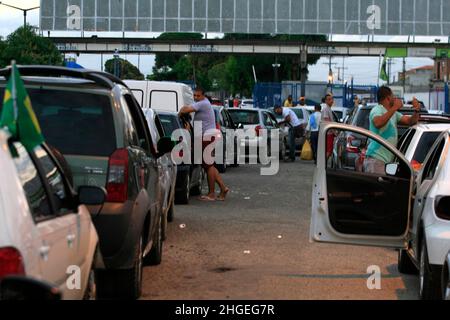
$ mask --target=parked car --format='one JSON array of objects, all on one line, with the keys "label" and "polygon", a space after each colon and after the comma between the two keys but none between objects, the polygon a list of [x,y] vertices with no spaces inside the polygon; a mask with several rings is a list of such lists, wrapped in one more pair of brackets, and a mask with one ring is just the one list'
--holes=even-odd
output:
[{"label": "parked car", "polygon": [[[162,156],[158,160],[158,166],[160,166],[162,173],[160,181],[163,203],[162,202],[163,220],[163,224],[162,228],[163,234],[163,240],[166,240],[167,236],[167,223],[173,221],[174,217],[175,188],[177,177],[177,167],[172,159],[172,155],[169,153],[160,155]],[[156,150],[156,154],[160,154],[157,143],[154,141],[159,141],[164,137],[171,138],[171,135],[165,133],[165,131],[161,121],[157,113],[151,109],[146,109],[144,112],[150,132],[153,144],[153,148]]]},{"label": "parked car", "polygon": [[[446,131],[438,139],[428,155],[423,169],[415,182],[415,174],[409,160],[398,150],[388,142],[365,129],[341,124],[326,124],[321,127],[318,155],[318,164],[314,174],[313,189],[311,230],[310,236],[313,241],[340,244],[375,246],[399,249],[399,270],[406,273],[420,270],[420,296],[424,299],[441,297],[441,274],[442,266],[450,246],[450,218],[448,209],[450,190],[448,186],[450,162],[450,132]],[[394,162],[386,164],[385,174],[374,174],[331,165],[325,158],[326,134],[329,130],[353,132],[366,139],[372,139],[390,151]]]},{"label": "parked car", "polygon": [[0,300],[7,301],[58,301],[62,300],[62,294],[58,287],[44,281],[35,279],[31,277],[21,276],[8,276],[0,279]]},{"label": "parked car", "polygon": [[351,109],[343,107],[332,107],[332,110],[338,118],[339,122],[341,122],[343,123],[347,117],[348,117],[351,112]]},{"label": "parked car", "polygon": [[147,109],[149,108],[158,111],[179,112],[183,106],[194,104],[192,88],[187,85],[182,83],[158,81],[149,81],[125,80],[124,83],[128,86],[138,102],[143,109]]},{"label": "parked car", "polygon": [[[301,152],[304,143],[306,138],[306,128],[308,124],[310,115],[309,111],[304,107],[293,107],[289,109],[292,109],[297,116],[303,127],[304,131],[304,135],[296,138],[296,151]],[[280,125],[283,130],[285,135],[288,137],[289,133],[290,125],[284,124],[285,125]],[[282,122],[285,120],[282,115],[274,114],[276,118],[278,123]],[[288,153],[290,148],[288,138],[285,141],[285,148]]]},{"label": "parked car", "polygon": [[[268,156],[273,156],[271,150],[271,142],[270,138],[272,130],[277,130],[279,133],[279,153],[280,159],[284,159],[286,154],[285,146],[288,138],[285,133],[285,131],[281,129],[273,113],[267,110],[257,109],[229,109],[230,114],[234,123],[237,124],[237,127],[245,130],[246,136],[240,140],[239,156],[242,157],[242,151],[245,150],[245,158],[260,160],[259,157],[259,148],[263,148]],[[263,143],[263,138],[261,134],[261,130],[268,130],[268,141],[267,145]],[[257,151],[257,154],[251,154],[252,150]]]},{"label": "parked car", "polygon": [[[188,204],[189,202],[190,195],[200,195],[202,190],[202,186],[204,178],[203,170],[201,164],[194,164],[194,160],[187,163],[183,163],[177,166],[177,176],[175,190],[175,204]],[[175,130],[183,129],[185,128],[177,113],[164,112],[158,112],[161,122],[167,135],[172,135]],[[186,135],[181,142],[187,144],[188,139],[193,137],[191,131],[191,137]],[[179,154],[180,158],[183,158],[183,154]],[[171,219],[169,215],[169,222]]]},{"label": "parked car", "polygon": [[446,257],[446,259],[444,263],[442,277],[442,294],[443,300],[445,300],[450,301],[450,250]]},{"label": "parked car", "polygon": [[252,99],[242,99],[240,103],[239,108],[245,108],[243,109],[248,108],[246,109],[250,108],[254,108],[254,100]]},{"label": "parked car", "polygon": [[[238,128],[233,121],[228,109],[223,107],[213,106],[213,109],[215,113],[216,121],[216,128],[221,131],[220,137],[224,140],[222,141],[223,149],[223,163],[217,163],[216,166],[220,173],[225,173],[228,166],[236,166],[238,163],[238,154],[237,150],[238,146],[237,136],[234,135],[234,131]],[[228,141],[227,131],[232,132],[233,130],[233,133],[231,141]],[[232,149],[235,152],[231,152]],[[231,159],[228,157],[231,156]]]},{"label": "parked car", "polygon": [[[84,185],[101,187],[107,189],[107,200],[101,208],[89,207],[100,241],[100,250],[105,264],[97,269],[97,293],[100,298],[137,298],[141,295],[142,281],[142,268],[144,264],[160,264],[162,255],[162,216],[161,168],[158,164],[162,155],[172,150],[173,144],[170,139],[162,138],[158,143],[158,154],[156,151],[142,110],[129,89],[121,80],[107,73],[46,66],[24,66],[19,68],[24,80],[36,114],[47,142],[58,149],[65,157],[72,171],[75,188]],[[0,71],[0,75],[8,75],[9,69]],[[0,87],[5,87],[5,82],[0,80]]]},{"label": "parked car", "polygon": [[448,122],[446,123],[425,123],[421,121],[420,123],[412,127],[406,132],[398,143],[399,149],[411,163],[413,168],[417,173],[422,168],[426,157],[434,143],[441,133],[450,129],[450,118],[444,119],[438,121]]},{"label": "parked car", "polygon": [[[0,129],[0,165],[1,169],[0,188],[0,279],[12,276],[26,277],[43,280],[58,288],[63,299],[71,300],[96,298],[96,277],[94,273],[95,266],[101,265],[102,258],[98,248],[98,236],[86,205],[102,205],[106,197],[106,191],[100,187],[79,186],[75,192],[59,162],[46,144],[36,147],[33,152],[28,152],[20,142],[13,143],[18,155],[16,159],[12,157],[8,145],[9,133]],[[66,272],[70,266],[79,266],[81,290],[73,290],[66,285],[70,275]]]}]

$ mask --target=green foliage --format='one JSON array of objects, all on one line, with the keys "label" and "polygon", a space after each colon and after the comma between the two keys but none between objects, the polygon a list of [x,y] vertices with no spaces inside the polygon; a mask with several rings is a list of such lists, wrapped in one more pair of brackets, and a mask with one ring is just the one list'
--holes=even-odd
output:
[{"label": "green foliage", "polygon": [[7,37],[6,41],[0,43],[0,66],[3,67],[10,64],[11,60],[15,60],[17,64],[28,65],[32,64],[51,65],[62,65],[63,61],[62,56],[54,44],[50,39],[39,36],[34,31],[32,27],[27,25],[26,27],[21,27]]},{"label": "green foliage", "polygon": [[[143,80],[145,79],[144,75],[140,72],[138,68],[128,61],[124,59],[119,58],[119,75],[121,79],[132,80]],[[114,74],[114,71],[115,59],[111,59],[105,62],[105,71],[109,73]]]},{"label": "green foliage", "polygon": [[[189,80],[194,81],[208,91],[212,90],[217,91],[223,90],[233,95],[239,94],[250,96],[254,85],[253,65],[255,68],[258,82],[270,82],[274,80],[274,69],[272,65],[276,62],[280,64],[278,72],[280,81],[287,80],[300,80],[300,57],[291,55],[227,55],[195,55],[173,54],[157,54],[155,66],[149,79],[160,81],[165,80],[170,81]],[[300,43],[322,42],[327,40],[326,36],[306,35],[281,35],[259,34],[225,34],[223,39],[232,41],[237,40],[259,40]],[[157,39],[170,40],[190,39],[197,40],[202,39],[202,35],[197,33],[164,33]],[[309,55],[307,63],[311,65],[316,64],[320,56]]]}]

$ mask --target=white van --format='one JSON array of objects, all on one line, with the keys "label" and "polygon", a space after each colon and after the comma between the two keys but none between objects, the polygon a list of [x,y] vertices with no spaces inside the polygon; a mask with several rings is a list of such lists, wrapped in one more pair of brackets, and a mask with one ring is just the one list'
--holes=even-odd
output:
[{"label": "white van", "polygon": [[170,82],[148,81],[143,81],[127,80],[124,81],[133,93],[136,99],[140,104],[143,109],[151,108],[156,111],[178,112],[184,105],[192,105],[194,102],[192,89],[188,85],[180,83]]}]

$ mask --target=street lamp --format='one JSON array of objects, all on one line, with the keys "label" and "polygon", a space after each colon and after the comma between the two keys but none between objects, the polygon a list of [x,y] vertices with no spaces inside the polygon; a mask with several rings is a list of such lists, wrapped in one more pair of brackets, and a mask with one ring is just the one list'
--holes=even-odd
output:
[{"label": "street lamp", "polygon": [[38,6],[39,7],[34,7],[26,9],[21,8],[10,5],[9,4],[3,3],[0,0],[0,5],[3,5],[7,7],[22,11],[24,16],[24,27],[26,27],[27,15],[28,11],[30,11],[35,10],[41,8]]},{"label": "street lamp", "polygon": [[282,65],[278,63],[274,63],[275,64],[272,64],[273,69],[274,67],[274,82],[277,83],[278,83],[279,79],[278,74],[278,70],[281,66]]},{"label": "street lamp", "polygon": [[331,92],[333,92],[333,85],[334,75],[332,70],[330,67],[329,71],[328,80],[328,84],[331,89]]}]

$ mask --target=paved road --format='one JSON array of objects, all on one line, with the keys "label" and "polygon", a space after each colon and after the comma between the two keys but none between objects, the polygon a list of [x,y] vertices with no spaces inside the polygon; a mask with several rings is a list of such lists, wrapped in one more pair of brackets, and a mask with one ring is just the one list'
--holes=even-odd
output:
[{"label": "paved road", "polygon": [[[144,286],[143,299],[239,299],[261,300],[270,299],[417,299],[418,281],[415,276],[402,276],[397,271],[397,253],[392,250],[373,248],[311,244],[309,238],[312,175],[313,167],[311,163],[298,163],[281,164],[280,173],[273,177],[259,176],[259,166],[243,166],[229,170],[224,177],[233,191],[226,203],[201,203],[194,198],[189,206],[177,206],[175,210],[175,222],[169,226],[168,239],[165,243],[163,261],[159,267],[147,267],[144,272]],[[383,274],[381,290],[370,291],[367,287],[367,268],[372,265],[380,266]]]}]

